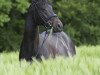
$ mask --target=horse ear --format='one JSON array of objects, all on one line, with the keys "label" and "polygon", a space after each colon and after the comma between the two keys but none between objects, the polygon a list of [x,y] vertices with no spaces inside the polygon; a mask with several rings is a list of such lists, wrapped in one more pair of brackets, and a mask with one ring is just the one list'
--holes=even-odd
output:
[{"label": "horse ear", "polygon": [[41,1],[39,0],[31,0],[29,1],[36,2]]},{"label": "horse ear", "polygon": [[51,6],[53,4],[53,0],[48,0],[48,2]]}]

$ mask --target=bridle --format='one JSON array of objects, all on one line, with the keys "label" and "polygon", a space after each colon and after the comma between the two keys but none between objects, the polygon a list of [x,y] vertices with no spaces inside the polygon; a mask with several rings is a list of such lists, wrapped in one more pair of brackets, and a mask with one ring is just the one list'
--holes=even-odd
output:
[{"label": "bridle", "polygon": [[44,26],[46,29],[47,30],[52,28],[52,26],[50,22],[50,19],[54,17],[57,17],[57,15],[53,13],[53,14],[46,19],[42,18],[44,17],[40,15],[42,14],[38,11],[38,6],[37,5],[43,1],[41,0],[40,2],[36,1],[33,0],[32,3],[35,8],[36,8],[37,12],[38,15],[39,13],[39,17],[43,20],[44,24],[45,22]]},{"label": "bridle", "polygon": [[43,17],[42,15],[41,17],[41,13],[39,13],[37,4],[38,6],[39,2],[40,4],[42,0],[40,2],[33,0],[32,2],[32,6],[34,6],[37,11],[37,14],[39,14],[39,16],[43,21],[45,23],[44,26],[46,30],[44,31],[46,31],[45,34],[44,39],[41,46],[39,46],[41,47],[37,49],[37,53],[36,53],[35,57],[37,57],[40,49],[41,49],[45,42],[48,37],[49,36],[46,37],[48,29],[53,29],[53,27],[50,22],[50,19],[54,17],[58,17],[57,16],[56,14],[53,14],[50,16],[45,20]]}]

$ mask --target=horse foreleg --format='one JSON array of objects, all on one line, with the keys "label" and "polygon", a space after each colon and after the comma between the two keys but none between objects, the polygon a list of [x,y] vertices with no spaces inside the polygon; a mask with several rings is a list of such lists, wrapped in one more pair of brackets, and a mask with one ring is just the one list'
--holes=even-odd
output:
[{"label": "horse foreleg", "polygon": [[67,48],[70,55],[72,56],[76,54],[75,46],[73,42],[69,36],[68,38],[68,35],[63,32],[61,32],[61,35],[65,42],[68,48]]}]

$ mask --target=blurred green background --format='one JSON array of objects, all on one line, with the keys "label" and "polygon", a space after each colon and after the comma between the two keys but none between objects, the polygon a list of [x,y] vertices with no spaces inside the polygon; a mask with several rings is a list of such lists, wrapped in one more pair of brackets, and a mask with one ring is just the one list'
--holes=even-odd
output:
[{"label": "blurred green background", "polygon": [[[64,25],[64,30],[72,39],[77,46],[84,45],[95,45],[100,44],[100,0],[51,0],[53,1],[49,0],[52,2],[53,8],[55,12],[59,17],[60,18]],[[5,51],[10,51],[19,50],[20,45],[23,35],[24,30],[24,26],[25,20],[24,22],[25,16],[26,11],[27,13],[27,8],[29,7],[31,0],[0,0],[0,52]]]}]

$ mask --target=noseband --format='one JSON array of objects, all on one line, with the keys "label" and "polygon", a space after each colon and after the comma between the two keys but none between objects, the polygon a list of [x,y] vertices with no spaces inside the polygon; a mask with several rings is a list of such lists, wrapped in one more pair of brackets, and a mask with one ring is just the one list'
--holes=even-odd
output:
[{"label": "noseband", "polygon": [[53,14],[50,16],[45,20],[41,15],[41,13],[39,13],[37,5],[43,1],[41,0],[40,2],[36,1],[32,1],[33,6],[35,6],[35,8],[36,8],[38,13],[40,17],[43,21],[45,23],[44,26],[46,29],[51,29],[52,27],[51,22],[50,24],[50,19],[54,17],[58,17],[57,16],[56,14]]}]

